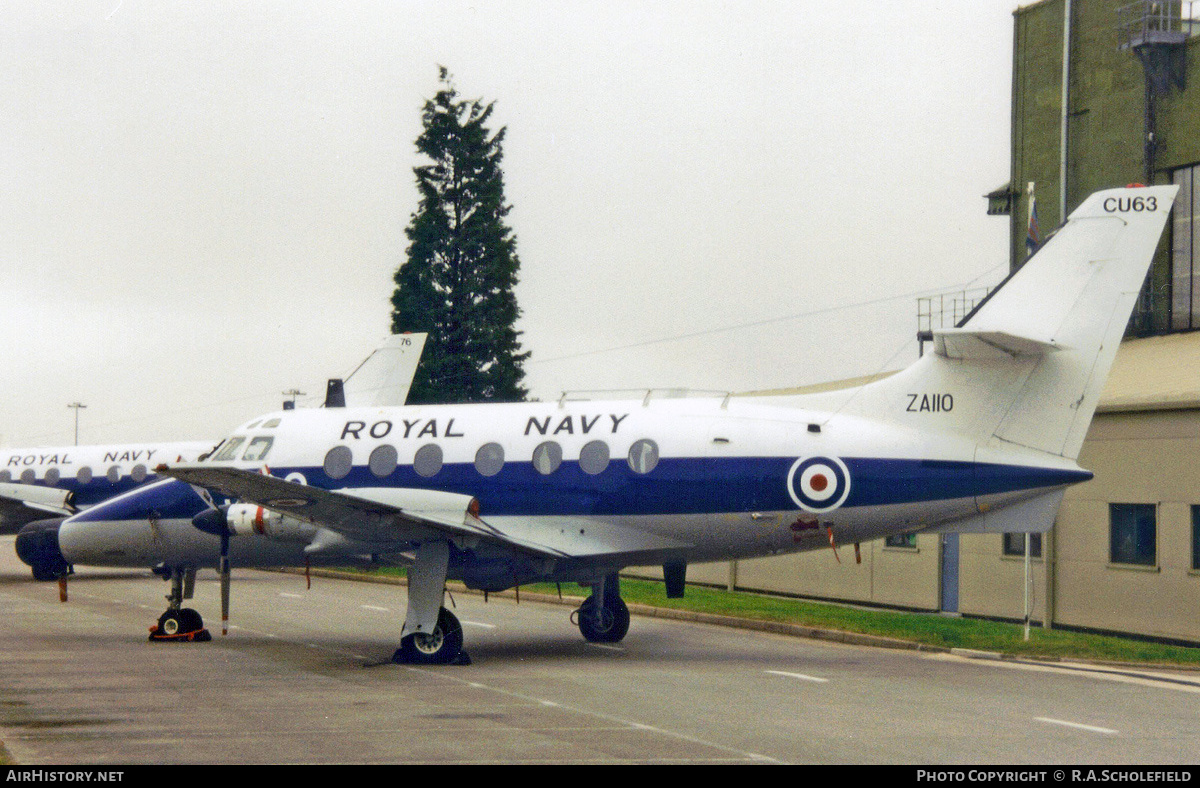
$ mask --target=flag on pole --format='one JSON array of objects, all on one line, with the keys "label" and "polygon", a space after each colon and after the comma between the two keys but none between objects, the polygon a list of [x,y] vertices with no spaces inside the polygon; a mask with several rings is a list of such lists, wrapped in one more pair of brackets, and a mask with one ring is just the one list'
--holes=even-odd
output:
[{"label": "flag on pole", "polygon": [[1036,203],[1036,198],[1031,191],[1029,199],[1029,216],[1026,241],[1025,242],[1027,250],[1027,258],[1036,252],[1042,243],[1038,221]]}]

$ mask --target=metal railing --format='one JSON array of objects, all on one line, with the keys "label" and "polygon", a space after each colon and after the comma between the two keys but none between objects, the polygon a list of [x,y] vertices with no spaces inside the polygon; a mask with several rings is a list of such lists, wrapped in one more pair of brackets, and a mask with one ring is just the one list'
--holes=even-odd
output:
[{"label": "metal railing", "polygon": [[918,298],[918,336],[927,339],[932,339],[932,330],[955,326],[988,295],[992,288],[984,287],[957,291]]},{"label": "metal railing", "polygon": [[1125,50],[1149,44],[1181,44],[1191,36],[1200,34],[1200,19],[1196,18],[1193,2],[1180,0],[1140,0],[1117,8],[1118,20],[1117,27],[1118,49]]}]

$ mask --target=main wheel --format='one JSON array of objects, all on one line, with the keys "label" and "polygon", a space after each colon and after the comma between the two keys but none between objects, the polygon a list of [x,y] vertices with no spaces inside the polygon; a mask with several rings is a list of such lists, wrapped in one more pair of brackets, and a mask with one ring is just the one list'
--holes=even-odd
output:
[{"label": "main wheel", "polygon": [[450,611],[443,607],[439,612],[437,623],[433,631],[429,633],[413,633],[402,639],[400,648],[395,652],[393,660],[405,664],[447,664],[458,659],[462,653],[463,637],[461,625],[457,619]]},{"label": "main wheel", "polygon": [[630,622],[630,615],[626,604],[618,597],[610,597],[599,603],[594,596],[590,596],[577,611],[579,629],[587,641],[602,643],[613,643],[621,641],[627,633]]}]

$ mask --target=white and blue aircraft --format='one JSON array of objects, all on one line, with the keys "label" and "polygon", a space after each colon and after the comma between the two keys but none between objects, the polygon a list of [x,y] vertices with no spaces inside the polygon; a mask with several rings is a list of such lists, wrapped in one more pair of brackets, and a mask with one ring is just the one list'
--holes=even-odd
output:
[{"label": "white and blue aircraft", "polygon": [[[36,580],[53,580],[70,573],[71,566],[57,549],[57,531],[63,519],[157,478],[153,468],[165,462],[193,462],[212,450],[217,440],[185,442],[0,449],[0,531],[19,531],[15,546],[19,557],[32,568]],[[389,335],[344,381],[332,380],[326,395],[326,406],[393,406],[405,403],[427,336],[423,334]]]},{"label": "white and blue aircraft", "polygon": [[[395,660],[422,663],[463,661],[463,630],[442,603],[447,578],[461,579],[469,588],[496,591],[533,581],[575,581],[593,587],[577,622],[588,640],[613,642],[625,637],[630,616],[618,593],[617,572],[627,566],[662,565],[669,595],[681,594],[688,563],[770,556],[917,532],[1040,532],[1051,527],[1065,488],[1092,478],[1075,461],[1178,188],[1160,186],[1115,189],[1091,195],[1039,252],[956,327],[934,331],[935,350],[895,375],[857,388],[798,396],[581,400],[566,396],[558,402],[332,409],[272,413],[244,424],[201,463],[164,463],[157,472],[170,477],[67,519],[57,534],[66,560],[101,565],[145,547],[153,528],[177,523],[173,538],[196,541],[208,533],[206,560],[256,565],[383,555],[410,564],[408,604]],[[178,633],[199,621],[181,614],[177,593],[158,627]],[[273,555],[250,546],[273,544]]]}]

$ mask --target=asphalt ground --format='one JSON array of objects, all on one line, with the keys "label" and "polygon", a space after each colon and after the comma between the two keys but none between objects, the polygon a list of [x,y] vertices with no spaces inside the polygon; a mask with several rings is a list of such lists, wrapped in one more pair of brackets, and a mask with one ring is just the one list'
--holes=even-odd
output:
[{"label": "asphalt ground", "polygon": [[10,538],[0,538],[0,736],[10,759],[21,765],[258,764],[1192,764],[1200,761],[1200,677],[1186,672],[968,658],[960,654],[889,648],[635,613],[628,637],[618,645],[587,644],[569,620],[570,606],[547,601],[454,594],[454,610],[463,624],[471,665],[419,667],[391,664],[405,609],[404,587],[317,577],[309,589],[301,575],[235,570],[231,633],[219,635],[217,582],[213,573],[202,573],[194,602],[216,633],[209,643],[151,644],[145,636],[165,605],[166,584],[144,572],[80,569],[63,604],[54,584],[35,583],[14,556]]}]

